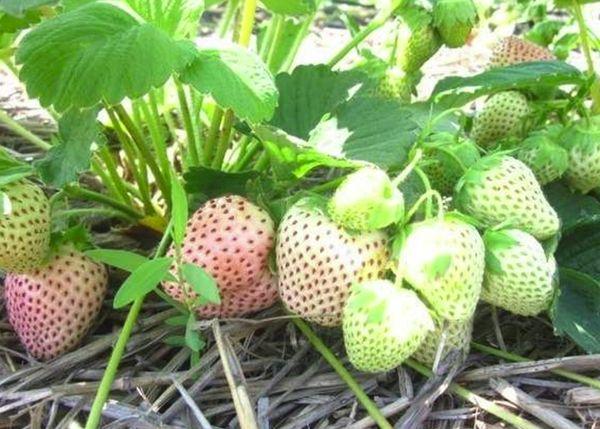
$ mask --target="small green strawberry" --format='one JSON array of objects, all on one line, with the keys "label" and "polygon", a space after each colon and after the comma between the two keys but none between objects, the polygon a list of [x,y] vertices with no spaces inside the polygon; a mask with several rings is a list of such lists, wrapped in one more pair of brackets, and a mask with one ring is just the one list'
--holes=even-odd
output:
[{"label": "small green strawberry", "polygon": [[30,271],[42,265],[49,251],[50,233],[50,203],[43,191],[38,186],[25,179],[0,186],[0,198],[4,199],[0,213],[0,270],[16,273],[22,273]]},{"label": "small green strawberry", "polygon": [[446,133],[438,133],[433,136],[426,146],[428,154],[427,161],[424,165],[423,168],[429,179],[432,187],[437,190],[443,195],[451,195],[455,186],[467,169],[481,158],[478,147],[469,139],[458,138],[452,134]]},{"label": "small green strawberry", "polygon": [[280,298],[289,310],[312,322],[327,326],[337,326],[341,324],[343,308],[353,284],[382,277],[388,268],[389,256],[387,245],[388,237],[381,231],[354,233],[347,230],[334,223],[326,214],[326,203],[316,198],[306,198],[299,201],[288,210],[279,226],[276,248],[276,261],[279,280],[278,285]]},{"label": "small green strawberry", "polygon": [[516,153],[516,157],[528,166],[532,170],[540,184],[544,185],[559,179],[564,174],[568,167],[568,152],[556,143],[545,133],[531,135],[519,145]]},{"label": "small green strawberry", "polygon": [[494,227],[500,224],[505,224],[525,231],[542,240],[552,237],[559,231],[560,223],[558,215],[546,199],[539,184],[530,168],[520,161],[504,154],[495,154],[483,158],[471,167],[458,183],[456,188],[454,201],[462,212],[473,217],[486,227]]},{"label": "small green strawberry", "polygon": [[442,39],[447,46],[451,48],[457,48],[463,46],[467,41],[478,16],[476,7],[473,0],[437,0],[434,5],[433,12],[434,23]]},{"label": "small green strawberry", "polygon": [[401,288],[386,280],[374,280],[354,285],[344,308],[343,319],[343,330],[345,346],[351,363],[360,371],[375,372],[384,372],[394,369],[415,352],[433,326],[433,322],[427,308],[413,291]]},{"label": "small green strawberry", "polygon": [[379,81],[374,92],[376,96],[386,99],[391,99],[398,100],[405,103],[410,103],[418,78],[415,76],[406,74],[403,70],[398,67],[392,67],[387,69]]},{"label": "small green strawberry", "polygon": [[443,360],[447,354],[455,350],[461,351],[463,358],[466,358],[470,348],[473,326],[473,317],[464,320],[452,321],[448,320],[434,321],[434,329],[430,332],[417,350],[412,356],[416,360],[430,367],[435,364],[436,358],[439,353],[439,361]]},{"label": "small green strawberry", "polygon": [[553,257],[548,258],[541,245],[534,237],[527,233],[516,229],[507,229],[496,231],[490,230],[483,236],[486,247],[486,268],[482,293],[482,299],[491,304],[519,315],[528,316],[534,316],[549,308],[555,292],[554,277],[556,270],[556,264]]},{"label": "small green strawberry", "polygon": [[418,71],[440,48],[442,44],[438,33],[432,24],[433,19],[430,13],[424,9],[411,7],[404,10],[399,14],[404,21],[400,31],[400,39],[402,43],[398,52],[398,58],[397,62],[401,69],[408,73],[413,73]]},{"label": "small green strawberry", "polygon": [[569,159],[568,164],[568,168],[565,175],[568,183],[573,188],[585,194],[596,188],[600,187],[600,125],[595,125],[592,119],[589,124],[582,122],[575,124],[565,131],[561,139],[561,144],[568,152]]},{"label": "small green strawberry", "polygon": [[463,320],[471,317],[479,299],[483,276],[485,252],[483,242],[476,228],[469,224],[454,214],[448,214],[442,219],[430,219],[409,225],[404,232],[404,237],[400,247],[397,273],[398,277],[406,281],[426,299],[431,307],[443,318],[453,320]]},{"label": "small green strawberry", "polygon": [[485,147],[492,147],[496,145],[498,141],[508,137],[513,137],[521,135],[525,128],[525,120],[531,113],[527,98],[519,92],[515,91],[504,91],[491,96],[485,103],[484,107],[474,118],[471,132],[471,136],[478,145]]},{"label": "small green strawberry", "polygon": [[357,231],[371,231],[384,228],[402,219],[404,212],[404,199],[402,194],[392,182],[384,171],[375,167],[364,167],[349,175],[336,190],[328,205],[328,211],[332,220],[344,228]]}]

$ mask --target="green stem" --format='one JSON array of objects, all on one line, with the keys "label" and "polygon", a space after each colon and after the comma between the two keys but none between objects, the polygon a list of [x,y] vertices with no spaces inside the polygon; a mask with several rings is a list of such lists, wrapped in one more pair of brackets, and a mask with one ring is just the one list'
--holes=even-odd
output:
[{"label": "green stem", "polygon": [[239,5],[239,0],[229,0],[227,3],[226,8],[219,26],[218,34],[221,39],[225,37],[233,21],[234,16],[237,9]]},{"label": "green stem", "polygon": [[[531,360],[516,354],[501,350],[481,344],[474,342],[471,343],[472,348],[479,351],[508,361],[519,362],[531,362]],[[567,370],[559,369],[552,369],[550,372],[568,379],[581,383],[600,390],[600,381],[593,378],[578,374]]]},{"label": "green stem", "polygon": [[73,185],[64,187],[65,192],[70,196],[103,204],[113,208],[125,214],[135,220],[143,219],[143,214],[129,206],[108,196]]},{"label": "green stem", "polygon": [[28,130],[7,114],[4,110],[0,110],[0,123],[4,124],[5,127],[13,133],[23,138],[35,146],[45,151],[49,150],[52,146]]},{"label": "green stem", "polygon": [[[427,176],[423,171],[423,170],[418,167],[415,167],[413,171],[414,171],[421,180],[425,188],[425,192],[430,192],[432,190],[430,182]],[[426,218],[430,218],[432,215],[433,208],[432,207],[432,201],[431,199],[427,199],[426,210]]]},{"label": "green stem", "polygon": [[392,425],[387,420],[380,411],[376,405],[368,396],[350,373],[333,353],[312,330],[305,322],[298,318],[291,319],[294,323],[307,338],[313,346],[331,366],[354,393],[356,397],[379,427],[385,429],[392,429]]},{"label": "green stem", "polygon": [[161,171],[157,163],[153,154],[147,144],[140,129],[135,125],[122,105],[117,105],[113,107],[119,119],[123,124],[131,136],[138,150],[152,172],[159,188],[161,191],[164,199],[169,206],[170,204],[170,189],[169,184],[165,181],[165,177]]},{"label": "green stem", "polygon": [[185,131],[187,138],[187,145],[190,158],[189,166],[200,166],[200,155],[201,148],[198,147],[198,143],[195,138],[188,99],[184,88],[178,80],[175,80],[175,84],[176,88]]},{"label": "green stem", "polygon": [[325,192],[330,190],[335,189],[346,179],[346,176],[343,176],[315,186],[307,190],[310,192],[313,192],[318,193]]},{"label": "green stem", "polygon": [[278,42],[282,36],[283,31],[285,22],[285,17],[279,14],[275,14],[273,18],[273,22],[270,24],[274,26],[273,34],[271,40],[269,40],[268,55],[267,53],[266,63],[269,69],[275,74],[278,71],[272,69],[273,64],[272,64],[275,54],[277,50]]},{"label": "green stem", "polygon": [[93,216],[120,217],[130,221],[130,217],[119,211],[107,208],[82,208],[80,209],[70,209],[59,211],[54,212],[53,216],[57,218],[62,218],[60,217],[68,218],[72,217]]},{"label": "green stem", "polygon": [[213,158],[216,145],[221,127],[221,124],[224,112],[220,107],[216,107],[212,117],[211,124],[208,133],[204,149],[205,153],[205,162],[210,165]]},{"label": "green stem", "polygon": [[229,146],[232,129],[234,118],[233,110],[226,110],[223,120],[223,125],[219,141],[214,158],[212,162],[212,167],[216,169],[220,169],[222,165],[226,152]]},{"label": "green stem", "polygon": [[[420,207],[425,201],[430,202],[432,198],[436,198],[441,208],[442,206],[442,200],[441,196],[438,191],[431,189],[420,196],[419,198],[413,205],[408,212],[406,216],[406,221],[409,221],[416,213]],[[425,214],[427,218],[431,218],[431,213],[429,212]]]},{"label": "green stem", "polygon": [[[107,108],[107,111],[113,127],[120,141],[135,181],[137,183],[143,205],[146,212],[150,214],[154,213],[153,203],[152,205],[148,181],[145,175],[145,169],[141,172],[136,161],[138,157],[131,138],[123,129],[118,119],[113,111]],[[117,177],[118,182],[122,185],[120,176]]]},{"label": "green stem", "polygon": [[595,73],[594,66],[587,25],[585,19],[583,12],[582,7],[579,0],[573,0],[572,2],[574,14],[578,24],[580,35],[581,42],[588,69],[588,73],[593,76]]},{"label": "green stem", "polygon": [[155,91],[150,91],[147,103],[140,103],[149,128],[150,136],[156,152],[161,171],[164,175],[166,180],[170,182],[170,176],[171,164],[168,158],[166,140],[165,134],[160,122],[160,116],[158,108],[158,103],[156,98]]},{"label": "green stem", "polygon": [[252,159],[260,150],[262,146],[259,142],[255,141],[248,145],[243,154],[236,162],[229,171],[238,172],[243,170],[249,164]]},{"label": "green stem", "polygon": [[117,189],[110,176],[101,162],[99,156],[95,155],[91,160],[91,169],[95,174],[99,176],[101,181],[105,187],[111,197],[118,200],[121,200],[119,193]]},{"label": "green stem", "polygon": [[254,166],[254,170],[257,171],[262,172],[266,170],[268,168],[269,164],[269,157],[267,153],[263,152],[260,156],[256,162]]},{"label": "green stem", "polygon": [[[455,383],[451,383],[449,387],[449,391],[489,413],[494,415],[517,429],[540,429],[540,427],[518,416],[488,400]],[[430,377],[433,375],[432,371],[411,359],[407,359],[404,364],[425,376]]]},{"label": "green stem", "polygon": [[123,183],[123,180],[119,174],[117,170],[117,166],[112,154],[109,149],[106,145],[99,147],[98,154],[99,158],[102,160],[107,170],[107,172],[118,193],[118,195],[122,202],[131,206],[132,205],[132,201]]},{"label": "green stem", "polygon": [[263,62],[267,63],[267,60],[271,52],[271,47],[273,43],[274,37],[278,23],[278,19],[281,15],[275,14],[271,19],[268,24],[266,32],[262,40],[259,51],[259,55]]},{"label": "green stem", "polygon": [[[131,306],[124,324],[111,354],[110,358],[95,396],[86,424],[85,429],[95,429],[99,426],[103,409],[108,397],[127,343],[130,337],[137,319],[140,312],[146,295],[136,299]],[[170,226],[168,226],[155,253],[155,258],[161,256],[165,253],[169,242],[170,232]]]},{"label": "green stem", "polygon": [[343,47],[327,64],[332,68],[336,65],[350,52],[359,44],[375,31],[385,24],[386,21],[392,16],[393,10],[391,7],[386,10],[383,10],[365,27],[357,34],[353,38],[350,42]]},{"label": "green stem", "polygon": [[414,153],[414,155],[412,159],[409,163],[397,177],[392,181],[392,185],[396,188],[409,176],[420,161],[422,159],[423,153],[421,149],[417,149]]}]

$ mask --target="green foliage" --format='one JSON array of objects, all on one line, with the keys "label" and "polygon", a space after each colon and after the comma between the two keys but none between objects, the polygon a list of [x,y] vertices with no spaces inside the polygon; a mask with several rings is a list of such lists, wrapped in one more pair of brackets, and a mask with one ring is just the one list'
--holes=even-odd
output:
[{"label": "green foliage", "polygon": [[310,13],[316,10],[316,0],[261,0],[262,3],[272,12],[280,14],[289,15],[301,15]]},{"label": "green foliage", "polygon": [[562,183],[557,182],[549,185],[544,188],[545,195],[560,217],[563,234],[567,234],[578,227],[600,222],[600,202],[595,198],[577,193],[572,192],[567,186]]},{"label": "green foliage", "polygon": [[186,324],[185,337],[185,345],[189,348],[195,352],[197,352],[204,348],[205,343],[200,336],[197,330],[196,325],[196,320],[194,314],[190,313]]},{"label": "green foliage", "polygon": [[560,272],[560,291],[554,302],[551,313],[555,329],[560,333],[566,334],[588,353],[600,353],[600,283],[587,275],[571,269],[563,268]]},{"label": "green foliage", "polygon": [[147,22],[153,24],[171,36],[176,38],[195,37],[198,29],[200,18],[204,10],[205,3],[204,0],[124,0]]},{"label": "green foliage", "polygon": [[184,175],[186,183],[186,190],[190,193],[201,194],[209,199],[228,194],[242,195],[246,195],[249,182],[257,178],[259,173],[255,171],[241,172],[240,173],[226,172],[205,167],[192,167]]},{"label": "green foliage", "polygon": [[98,108],[93,108],[80,111],[73,109],[68,111],[60,118],[59,123],[58,143],[51,148],[43,159],[34,164],[40,176],[47,184],[57,187],[61,187],[78,179],[78,174],[89,169],[92,143],[97,142],[104,138],[96,120]]},{"label": "green foliage", "polygon": [[362,74],[357,72],[337,72],[324,65],[297,66],[291,74],[281,73],[276,78],[276,84],[279,91],[279,104],[272,119],[270,124],[281,129],[287,133],[305,140],[309,138],[310,133],[320,121],[322,117],[350,97],[352,88],[356,87],[361,82]]},{"label": "green foliage", "polygon": [[43,106],[53,106],[60,113],[71,108],[89,108],[103,101],[114,105],[126,97],[135,98],[142,96],[152,88],[162,86],[174,71],[181,69],[193,58],[193,46],[185,42],[176,42],[151,24],[140,22],[126,11],[114,4],[102,3],[90,3],[42,23],[26,35],[19,46],[16,57],[17,63],[22,64],[20,77],[25,84],[30,96],[38,98]]},{"label": "green foliage", "polygon": [[185,236],[188,217],[188,202],[186,193],[181,183],[176,176],[173,175],[171,183],[171,197],[172,201],[171,208],[171,221],[172,227],[171,234],[174,242],[177,246],[181,246],[184,240]]},{"label": "green foliage", "polygon": [[113,305],[115,309],[121,308],[144,296],[148,293],[155,289],[158,284],[166,277],[173,262],[172,258],[167,257],[163,257],[147,261],[134,270],[124,283],[121,286],[115,295]]},{"label": "green foliage", "polygon": [[195,264],[186,263],[181,266],[182,274],[185,280],[192,288],[194,292],[200,296],[202,302],[207,302],[220,305],[221,301],[218,286],[214,278],[203,269]]},{"label": "green foliage", "polygon": [[341,105],[318,125],[312,133],[308,143],[320,152],[339,158],[372,162],[385,170],[404,165],[408,158],[408,153],[416,140],[419,129],[410,106],[404,106],[392,101],[384,101],[378,98],[356,97]]},{"label": "green foliage", "polygon": [[454,76],[445,78],[438,82],[432,94],[432,100],[448,108],[461,106],[484,95],[501,91],[520,89],[532,90],[537,87],[554,86],[554,87],[567,84],[582,85],[586,84],[587,80],[586,76],[575,67],[560,61],[543,61],[541,62],[529,62],[501,68],[495,68],[474,76],[464,77]]},{"label": "green foliage", "polygon": [[97,262],[99,262],[130,272],[136,271],[141,266],[149,261],[149,259],[145,257],[129,251],[116,249],[93,249],[85,252],[86,255]]},{"label": "green foliage", "polygon": [[563,237],[557,250],[556,257],[561,266],[574,269],[582,272],[593,277],[596,281],[600,282],[600,252],[600,219],[593,223],[588,221],[585,225],[580,226]]},{"label": "green foliage", "polygon": [[216,48],[200,48],[196,54],[195,58],[181,73],[181,81],[189,84],[202,93],[209,93],[222,108],[231,108],[239,118],[255,123],[270,119],[273,115],[277,104],[278,92],[273,78],[260,58],[253,53],[235,45]]},{"label": "green foliage", "polygon": [[12,157],[0,146],[0,186],[2,186],[16,181],[32,174],[33,170],[30,165],[17,160]]}]

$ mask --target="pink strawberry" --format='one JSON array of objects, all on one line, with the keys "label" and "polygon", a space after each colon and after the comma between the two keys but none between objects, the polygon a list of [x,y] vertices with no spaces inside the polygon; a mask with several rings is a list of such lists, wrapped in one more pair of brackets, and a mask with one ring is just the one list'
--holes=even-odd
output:
[{"label": "pink strawberry", "polygon": [[27,350],[35,358],[45,360],[54,358],[72,349],[82,340],[100,311],[107,288],[107,271],[103,265],[96,263],[70,246],[62,247],[53,257],[48,264],[27,274],[8,274],[5,280],[5,297],[9,321]]},{"label": "pink strawberry", "polygon": [[[198,306],[195,311],[201,318],[222,317],[235,317],[261,310],[270,306],[278,299],[276,280],[269,270],[268,261],[274,243],[274,227],[273,222],[265,211],[251,203],[243,197],[231,195],[210,200],[197,210],[188,222],[186,235],[182,248],[182,257],[184,262],[193,263],[205,269],[217,281],[222,303]],[[191,290],[183,290],[176,282],[164,282],[163,287],[172,297],[181,302],[192,302],[198,297]],[[172,247],[169,252],[169,256],[176,255]],[[176,273],[174,266],[172,273]]]}]

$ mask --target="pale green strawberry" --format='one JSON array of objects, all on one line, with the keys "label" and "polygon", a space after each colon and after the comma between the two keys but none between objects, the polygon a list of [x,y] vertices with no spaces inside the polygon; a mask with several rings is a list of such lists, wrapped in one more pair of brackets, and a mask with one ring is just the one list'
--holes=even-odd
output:
[{"label": "pale green strawberry", "polygon": [[443,318],[453,320],[463,320],[471,317],[479,299],[485,263],[485,254],[483,242],[476,228],[462,220],[459,216],[448,214],[442,219],[431,219],[409,225],[404,232],[404,238],[400,246],[397,276],[406,281],[426,299],[432,309]]},{"label": "pale green strawberry", "polygon": [[402,11],[400,15],[404,22],[401,27],[400,34],[401,45],[398,51],[398,57],[397,62],[401,69],[408,73],[417,72],[440,48],[442,44],[438,33],[432,24],[432,17],[429,12],[424,9],[411,7]]},{"label": "pale green strawberry", "polygon": [[280,297],[287,308],[305,319],[326,326],[337,326],[341,324],[343,308],[353,284],[382,277],[388,269],[389,257],[387,246],[388,236],[381,231],[353,233],[337,225],[327,216],[324,202],[316,198],[306,198],[298,202],[287,211],[279,226],[276,248],[276,261],[279,280],[278,284]]},{"label": "pale green strawberry", "polygon": [[383,372],[391,370],[402,364],[405,359],[412,355],[433,327],[433,322],[427,308],[413,291],[401,288],[386,280],[374,280],[355,284],[344,308],[343,319],[343,331],[346,350],[350,361],[358,370],[370,372]]},{"label": "pale green strawberry", "polygon": [[451,195],[455,186],[467,169],[481,158],[478,147],[470,140],[457,137],[448,133],[440,133],[434,135],[426,145],[428,155],[424,164],[423,169],[429,178],[432,188],[436,189],[443,195]]},{"label": "pale green strawberry", "polygon": [[364,167],[349,175],[336,190],[328,205],[328,211],[331,219],[339,225],[350,230],[363,231],[371,231],[383,228],[402,219],[404,212],[404,199],[402,193],[397,189],[384,171],[376,167]]},{"label": "pale green strawberry", "polygon": [[504,154],[495,154],[483,158],[471,167],[458,183],[455,192],[454,202],[462,212],[475,218],[485,227],[494,227],[500,224],[523,230],[542,240],[552,237],[559,231],[560,223],[558,215],[546,199],[539,184],[530,168],[520,161]]},{"label": "pale green strawberry", "polygon": [[0,197],[2,201],[0,213],[0,270],[16,273],[27,272],[39,267],[44,263],[49,251],[50,237],[50,202],[42,190],[29,180],[22,179],[15,182],[0,186]]},{"label": "pale green strawberry", "polygon": [[442,361],[450,352],[457,350],[461,352],[463,359],[467,356],[469,351],[473,328],[473,316],[467,319],[454,321],[448,320],[434,320],[434,329],[430,331],[423,342],[412,356],[416,360],[430,367],[434,366],[436,359],[439,355],[438,362]]},{"label": "pale green strawberry", "polygon": [[568,154],[566,150],[556,143],[545,133],[534,134],[529,137],[520,144],[516,153],[516,157],[528,166],[532,170],[540,184],[544,185],[554,181],[562,177],[568,167]]},{"label": "pale green strawberry", "polygon": [[478,145],[485,147],[493,147],[501,140],[508,137],[515,137],[521,135],[525,129],[525,120],[531,113],[527,98],[519,92],[515,91],[504,91],[491,96],[485,103],[484,107],[474,118],[471,132],[471,136]]},{"label": "pale green strawberry", "polygon": [[486,268],[482,293],[482,299],[491,304],[519,315],[528,316],[534,316],[549,308],[554,297],[555,287],[554,277],[556,270],[556,264],[553,257],[547,257],[541,245],[534,237],[527,233],[516,229],[506,229],[497,231],[487,231],[484,237],[486,248]]},{"label": "pale green strawberry", "polygon": [[434,5],[433,12],[434,23],[442,39],[447,46],[451,48],[457,48],[463,46],[467,41],[478,16],[476,7],[473,0],[437,0]]},{"label": "pale green strawberry", "polygon": [[581,122],[574,125],[564,133],[561,139],[561,144],[568,152],[569,159],[568,164],[568,168],[565,175],[568,183],[573,188],[585,194],[596,188],[600,187],[600,125],[595,125],[592,119],[589,124]]},{"label": "pale green strawberry", "polygon": [[386,71],[379,81],[375,90],[375,95],[387,99],[394,99],[406,103],[410,103],[412,95],[415,89],[416,83],[419,79],[414,76],[406,74],[403,70],[398,67],[387,68]]}]

